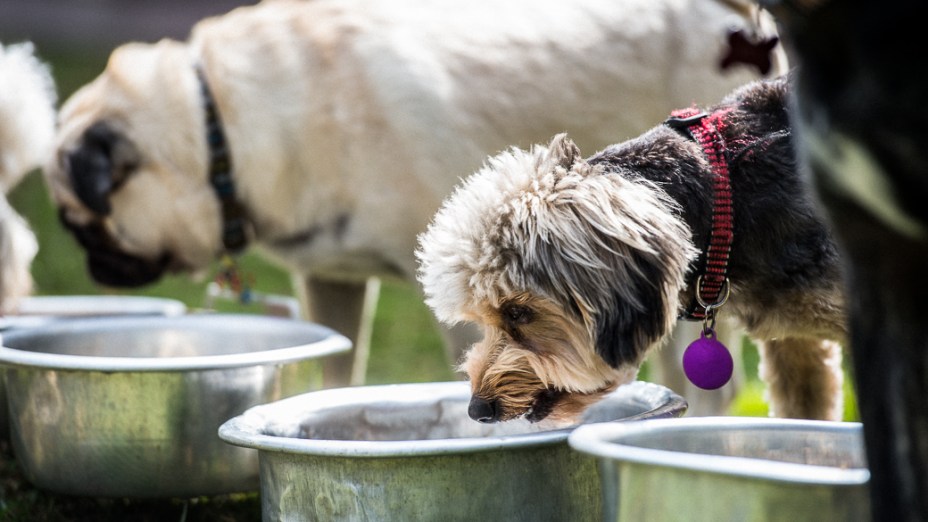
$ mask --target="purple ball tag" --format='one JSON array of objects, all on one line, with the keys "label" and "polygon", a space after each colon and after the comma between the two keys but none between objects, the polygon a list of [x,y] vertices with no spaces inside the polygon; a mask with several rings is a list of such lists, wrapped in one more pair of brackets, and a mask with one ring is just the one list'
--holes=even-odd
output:
[{"label": "purple ball tag", "polygon": [[688,379],[697,387],[708,390],[715,390],[726,384],[731,378],[733,370],[733,358],[725,346],[715,338],[715,332],[709,328],[710,336],[707,336],[705,331],[701,333],[700,337],[689,345],[683,355],[683,368]]}]

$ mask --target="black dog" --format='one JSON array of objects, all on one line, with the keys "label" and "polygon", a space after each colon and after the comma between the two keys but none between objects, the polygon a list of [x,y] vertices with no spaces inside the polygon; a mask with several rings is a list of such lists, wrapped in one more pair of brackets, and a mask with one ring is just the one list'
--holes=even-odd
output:
[{"label": "black dog", "polygon": [[794,63],[798,63],[796,98],[799,109],[796,118],[805,155],[848,261],[850,345],[870,471],[873,521],[928,521],[928,295],[928,162],[925,158],[928,141],[928,119],[926,59],[917,49],[924,49],[925,3],[905,0],[878,2],[785,0],[773,10],[783,25]]}]

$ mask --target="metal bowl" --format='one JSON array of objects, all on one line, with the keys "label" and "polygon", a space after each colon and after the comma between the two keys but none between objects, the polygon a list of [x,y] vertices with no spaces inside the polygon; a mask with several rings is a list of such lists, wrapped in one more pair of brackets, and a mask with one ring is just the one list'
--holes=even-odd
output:
[{"label": "metal bowl", "polygon": [[216,430],[226,420],[253,406],[322,387],[320,358],[348,350],[351,342],[325,327],[299,321],[261,316],[231,315],[190,315],[175,317],[110,317],[54,321],[35,329],[12,330],[3,334],[0,363],[5,365],[13,447],[27,478],[40,488],[68,494],[111,497],[192,497],[258,489],[258,465],[254,452],[228,446],[216,437]]},{"label": "metal bowl", "polygon": [[793,522],[870,521],[867,485],[869,474],[865,463],[861,424],[760,418],[704,418],[679,419],[672,422],[656,420],[633,424],[581,426],[570,435],[569,443],[575,450],[600,458],[603,477],[604,521],[678,521],[684,512],[688,521],[735,520],[749,522],[780,520]]},{"label": "metal bowl", "polygon": [[32,296],[21,299],[12,313],[0,318],[0,329],[41,326],[44,322],[61,318],[121,315],[152,315],[175,316],[185,314],[188,307],[182,302],[174,299],[140,296],[98,295],[58,295],[54,296]]},{"label": "metal bowl", "polygon": [[[0,331],[7,331],[11,329],[40,327],[47,322],[63,318],[112,315],[156,315],[173,316],[185,314],[187,309],[183,302],[173,299],[137,296],[113,296],[72,295],[68,296],[32,296],[21,299],[13,312],[0,318]],[[5,382],[0,374],[0,440],[8,441],[10,427],[6,397]]]},{"label": "metal bowl", "polygon": [[[594,460],[570,450],[565,441],[572,428],[545,431],[542,426],[520,420],[497,424],[480,424],[468,418],[469,384],[460,382],[340,388],[305,394],[251,409],[221,426],[219,436],[230,444],[259,449],[263,520],[463,520],[600,520],[599,479]],[[584,422],[678,416],[685,412],[686,401],[662,386],[638,382],[622,387],[589,410]]]}]

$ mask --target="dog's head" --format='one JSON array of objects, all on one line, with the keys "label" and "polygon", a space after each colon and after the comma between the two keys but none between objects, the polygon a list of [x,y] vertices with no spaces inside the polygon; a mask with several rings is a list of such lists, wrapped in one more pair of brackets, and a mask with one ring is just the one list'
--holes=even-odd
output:
[{"label": "dog's head", "polygon": [[207,266],[221,250],[219,203],[209,183],[205,124],[198,83],[190,54],[182,43],[166,40],[154,45],[129,44],[113,52],[102,75],[75,93],[61,108],[55,155],[45,170],[46,180],[64,222],[87,252],[88,267],[94,279],[112,286],[136,286],[155,281],[164,271],[193,270]]},{"label": "dog's head", "polygon": [[468,350],[463,366],[472,384],[471,417],[486,423],[524,416],[532,422],[547,418],[568,423],[608,392],[634,378],[648,348],[664,338],[677,318],[678,298],[688,264],[694,255],[689,232],[669,198],[655,185],[608,173],[585,162],[574,144],[561,134],[547,147],[537,147],[530,151],[510,150],[490,159],[483,169],[465,181],[445,203],[419,241],[420,277],[429,305],[443,322],[475,321],[484,327],[485,337]]}]

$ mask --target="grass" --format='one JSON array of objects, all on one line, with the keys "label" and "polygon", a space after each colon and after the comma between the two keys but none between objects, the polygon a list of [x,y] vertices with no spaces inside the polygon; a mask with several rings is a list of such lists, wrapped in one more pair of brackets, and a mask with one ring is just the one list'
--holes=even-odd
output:
[{"label": "grass", "polygon": [[[235,522],[261,520],[258,494],[231,496],[211,499],[150,501],[76,498],[39,491],[26,481],[7,447],[0,447],[0,521],[154,521],[171,520]],[[431,317],[412,284],[385,280],[375,319],[368,376],[368,383],[420,382],[450,380],[455,377],[445,360],[442,344]],[[33,172],[10,196],[11,204],[30,222],[40,242],[40,251],[33,265],[37,294],[52,295],[116,293],[115,291],[95,285],[86,274],[83,255],[72,238],[61,227],[41,177]],[[65,99],[79,86],[94,78],[105,65],[105,53],[39,48],[40,54],[52,63],[61,98]],[[195,282],[184,276],[170,276],[133,294],[176,298],[194,309],[202,307],[209,277]],[[766,416],[767,408],[762,397],[762,386],[756,377],[757,353],[752,344],[746,342],[744,360],[749,381],[732,406],[731,414]],[[288,274],[254,254],[245,254],[240,261],[243,270],[254,275],[255,291],[288,295],[292,293]],[[856,419],[853,397],[849,392],[847,419]],[[648,371],[645,367],[641,374],[646,378]]]}]

